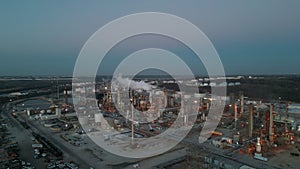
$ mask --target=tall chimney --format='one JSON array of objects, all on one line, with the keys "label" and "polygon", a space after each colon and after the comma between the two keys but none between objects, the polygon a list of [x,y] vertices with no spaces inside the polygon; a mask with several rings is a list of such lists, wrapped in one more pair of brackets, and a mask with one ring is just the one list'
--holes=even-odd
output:
[{"label": "tall chimney", "polygon": [[240,113],[242,114],[244,111],[244,96],[243,92],[240,92]]},{"label": "tall chimney", "polygon": [[289,117],[289,107],[288,109],[289,104],[290,103],[286,102],[286,110],[285,114],[286,112],[285,117],[286,115],[285,120],[285,132],[288,132],[288,124],[287,124]]},{"label": "tall chimney", "polygon": [[252,138],[253,132],[253,105],[251,102],[249,110],[249,125],[248,123],[249,131],[249,138]]},{"label": "tall chimney", "polygon": [[234,107],[234,116],[235,128],[235,132],[237,132],[237,122],[238,118],[237,114],[238,112],[237,105],[235,102]]},{"label": "tall chimney", "polygon": [[274,141],[274,133],[273,124],[274,110],[274,106],[272,103],[270,106],[270,110],[269,125],[269,140],[272,145]]},{"label": "tall chimney", "polygon": [[68,90],[66,84],[65,86],[64,93],[65,99],[65,103],[67,106],[68,102]]}]

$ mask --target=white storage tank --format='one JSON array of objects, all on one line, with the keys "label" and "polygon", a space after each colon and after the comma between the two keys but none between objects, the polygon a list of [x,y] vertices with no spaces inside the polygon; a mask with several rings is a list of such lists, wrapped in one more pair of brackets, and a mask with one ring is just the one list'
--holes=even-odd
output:
[{"label": "white storage tank", "polygon": [[95,123],[101,123],[103,119],[103,117],[102,113],[97,113],[94,115],[95,121]]}]

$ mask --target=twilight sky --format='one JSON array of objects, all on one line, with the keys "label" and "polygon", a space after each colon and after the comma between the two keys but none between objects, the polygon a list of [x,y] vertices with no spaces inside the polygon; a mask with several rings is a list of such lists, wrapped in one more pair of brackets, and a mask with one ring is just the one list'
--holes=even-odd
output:
[{"label": "twilight sky", "polygon": [[[180,0],[124,1],[89,1],[69,0],[61,1],[57,0],[45,1],[38,1],[29,0],[25,1],[0,1],[0,76],[19,75],[72,75],[76,59],[83,45],[92,34],[107,23],[122,16],[139,12],[160,12],[174,14],[191,22],[202,30],[208,37],[214,45],[223,63],[226,74],[300,74],[300,0],[267,0],[263,1],[259,0],[244,1],[238,0],[206,0],[202,1],[196,0],[184,1]],[[118,52],[125,47],[124,42],[106,57],[116,57]],[[110,72],[110,64],[115,65],[109,58],[103,67],[103,72]],[[197,64],[191,59],[184,60],[195,70],[202,63]],[[188,52],[178,44],[177,52],[186,55],[181,57],[188,57]],[[176,46],[176,41],[164,40],[167,44],[161,46]],[[135,44],[134,40],[127,40],[131,47]],[[157,37],[150,37],[154,42]],[[199,67],[199,74],[203,73]]]}]

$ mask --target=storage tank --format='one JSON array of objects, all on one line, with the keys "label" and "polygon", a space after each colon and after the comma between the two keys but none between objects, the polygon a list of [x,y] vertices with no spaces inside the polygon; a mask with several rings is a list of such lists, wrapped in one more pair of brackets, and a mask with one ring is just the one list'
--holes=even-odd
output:
[{"label": "storage tank", "polygon": [[56,112],[56,115],[59,116],[61,115],[61,109],[58,107],[55,108]]},{"label": "storage tank", "polygon": [[98,113],[94,114],[94,116],[96,125],[97,123],[101,123],[103,118],[103,117],[102,113]]},{"label": "storage tank", "polygon": [[194,96],[195,98],[200,99],[202,95],[203,94],[197,93],[195,93]]},{"label": "storage tank", "polygon": [[87,125],[88,125],[88,118],[86,117],[79,117],[78,120],[82,126]]},{"label": "storage tank", "polygon": [[184,99],[186,99],[186,100],[191,98],[191,95],[184,95]]}]

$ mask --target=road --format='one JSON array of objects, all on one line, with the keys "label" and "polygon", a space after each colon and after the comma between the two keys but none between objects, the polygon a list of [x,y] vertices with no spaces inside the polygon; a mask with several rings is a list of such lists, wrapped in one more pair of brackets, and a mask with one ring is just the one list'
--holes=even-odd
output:
[{"label": "road", "polygon": [[[22,112],[18,113],[18,117],[23,120],[26,121],[30,129],[26,130],[20,125],[18,121],[10,115],[11,110],[5,108],[10,108],[10,104],[14,104],[14,102],[10,102],[4,106],[5,113],[8,117],[16,122],[16,125],[22,128],[22,131],[26,131],[31,137],[31,132],[33,131],[37,133],[46,138],[62,151],[64,154],[64,161],[73,161],[79,164],[80,168],[87,169],[91,167],[96,168],[103,169],[103,168],[107,169],[116,164],[126,162],[135,162],[137,159],[130,159],[121,157],[110,153],[104,150],[93,142],[92,140],[85,135],[83,135],[84,139],[87,144],[79,146],[79,147],[72,145],[61,138],[60,135],[65,132],[59,133],[53,133],[47,128],[42,125],[39,120],[29,120],[25,113]],[[29,147],[31,147],[31,143],[30,145]]]},{"label": "road", "polygon": [[34,151],[31,145],[32,145],[32,141],[31,138],[32,136],[30,131],[25,129],[24,128],[24,127],[20,125],[17,120],[10,115],[4,108],[2,112],[2,117],[8,121],[8,125],[7,126],[9,131],[12,135],[10,136],[14,137],[14,140],[17,141],[20,149],[19,153],[20,157],[20,159],[24,161],[29,162],[38,169],[41,168],[45,168],[46,166],[42,158],[38,159],[33,159]]},{"label": "road", "polygon": [[37,121],[33,121],[29,120],[27,122],[31,129],[39,134],[44,137],[56,146],[65,154],[63,155],[69,158],[72,157],[71,159],[78,164],[80,164],[80,168],[89,168],[91,165],[87,163],[87,162],[83,160],[79,154],[75,153],[71,150],[64,144],[68,143],[62,140],[60,142],[56,137],[55,139],[53,135],[50,131],[46,131],[37,124]]},{"label": "road", "polygon": [[44,163],[43,167],[38,163],[35,161],[40,161],[40,158],[39,160],[33,159],[33,149],[31,147],[32,142],[30,138],[32,137],[31,132],[33,131],[45,137],[62,151],[66,157],[70,158],[70,156],[72,160],[78,164],[80,164],[80,168],[90,168],[91,165],[90,165],[85,161],[81,159],[80,155],[73,152],[63,144],[67,143],[62,141],[61,142],[54,138],[52,133],[48,131],[43,130],[42,128],[37,126],[36,121],[32,121],[28,120],[27,123],[29,125],[30,129],[24,129],[17,120],[13,117],[12,117],[9,109],[9,105],[4,105],[3,115],[8,119],[9,119],[13,126],[15,126],[15,129],[11,132],[15,134],[15,135],[18,140],[17,141],[22,144],[19,144],[23,153],[21,153],[24,158],[24,160],[28,159],[28,161],[33,162],[31,163],[40,166],[36,168],[46,168]]}]

